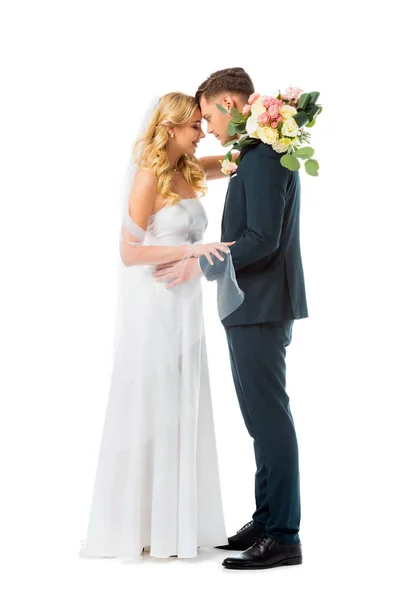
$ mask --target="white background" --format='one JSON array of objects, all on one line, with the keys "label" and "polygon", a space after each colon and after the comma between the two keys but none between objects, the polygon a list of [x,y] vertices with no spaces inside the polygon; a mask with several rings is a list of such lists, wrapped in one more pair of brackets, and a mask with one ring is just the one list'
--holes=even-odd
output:
[{"label": "white background", "polygon": [[[46,599],[202,598],[289,597],[316,599],[368,597],[397,598],[396,568],[399,557],[398,476],[398,265],[398,94],[395,61],[395,22],[389,3],[214,2],[24,1],[3,2],[0,15],[1,95],[1,197],[0,242],[3,290],[1,297],[1,465],[1,581],[7,599],[37,596]],[[319,90],[324,110],[312,135],[321,168],[318,179],[302,174],[302,248],[311,318],[295,323],[293,341],[288,351],[288,387],[300,445],[302,496],[302,535],[304,562],[301,567],[245,573],[226,571],[220,565],[225,553],[204,550],[194,561],[144,561],[138,566],[112,561],[78,560],[79,542],[85,532],[109,384],[115,310],[119,222],[119,188],[135,132],[148,102],[155,95],[177,90],[192,93],[212,71],[230,66],[244,66],[252,76],[257,90],[265,94],[293,83],[308,91]],[[234,393],[223,331],[216,317],[211,283],[206,292],[209,357],[226,521],[229,535],[252,518],[254,458]],[[208,241],[218,239],[226,182],[211,181],[204,203],[209,216]],[[204,139],[198,155],[222,153],[216,139]]]}]

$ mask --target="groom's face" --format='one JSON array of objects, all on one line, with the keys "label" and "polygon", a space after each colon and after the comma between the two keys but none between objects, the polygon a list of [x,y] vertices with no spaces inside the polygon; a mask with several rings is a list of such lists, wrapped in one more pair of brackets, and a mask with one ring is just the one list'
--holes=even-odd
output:
[{"label": "groom's face", "polygon": [[202,116],[207,123],[207,133],[212,134],[219,140],[222,145],[227,143],[231,140],[236,138],[228,135],[228,128],[231,118],[229,114],[224,114],[218,109],[217,104],[221,105],[228,111],[234,104],[233,100],[228,96],[220,96],[222,97],[209,99],[202,97],[200,101]]}]

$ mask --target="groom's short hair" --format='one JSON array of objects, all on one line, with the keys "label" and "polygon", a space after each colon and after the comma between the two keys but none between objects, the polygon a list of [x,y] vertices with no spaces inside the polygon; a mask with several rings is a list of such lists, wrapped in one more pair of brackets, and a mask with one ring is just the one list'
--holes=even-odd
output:
[{"label": "groom's short hair", "polygon": [[196,101],[200,104],[200,99],[204,96],[207,101],[224,93],[235,93],[241,95],[245,101],[246,101],[251,94],[254,93],[254,86],[250,77],[244,69],[239,67],[234,68],[229,68],[217,71],[211,74],[199,87],[195,95]]}]

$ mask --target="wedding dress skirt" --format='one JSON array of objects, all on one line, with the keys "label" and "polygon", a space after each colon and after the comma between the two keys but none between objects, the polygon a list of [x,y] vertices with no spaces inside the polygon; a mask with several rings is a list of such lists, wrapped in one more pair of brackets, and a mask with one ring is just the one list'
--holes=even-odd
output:
[{"label": "wedding dress skirt", "polygon": [[[201,280],[197,279],[168,290],[163,283],[156,283],[152,275],[153,267],[121,267],[124,284],[119,307],[113,371],[91,507],[87,536],[81,551],[81,557],[118,557],[130,559],[140,556],[143,548],[149,546],[151,556],[161,558],[176,555],[181,558],[196,557],[198,547],[227,544],[222,505],[202,312]],[[164,246],[199,241],[208,223],[203,207],[197,199],[186,199],[171,207],[166,207],[151,217],[147,231]]]}]

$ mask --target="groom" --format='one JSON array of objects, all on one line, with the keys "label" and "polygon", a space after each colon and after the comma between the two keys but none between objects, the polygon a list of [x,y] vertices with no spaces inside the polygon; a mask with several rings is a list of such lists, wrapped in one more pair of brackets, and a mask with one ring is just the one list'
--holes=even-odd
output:
[{"label": "groom", "polygon": [[[223,566],[233,569],[256,569],[302,563],[302,552],[299,538],[300,498],[297,439],[286,390],[286,348],[291,342],[293,320],[308,317],[299,236],[300,184],[298,173],[289,171],[280,164],[280,156],[269,145],[259,142],[242,149],[239,168],[230,178],[222,220],[222,241],[237,241],[230,249],[238,284],[245,294],[245,299],[239,308],[223,320],[229,348],[232,373],[242,415],[249,434],[253,438],[256,463],[255,489],[256,509],[250,522],[240,529],[223,549],[244,551],[238,555],[224,559]],[[214,134],[223,145],[233,138],[227,133],[230,120],[229,110],[235,106],[240,112],[255,89],[248,74],[241,67],[216,71],[199,87],[196,96],[210,133]],[[215,260],[213,266],[202,256],[199,263],[205,277],[210,280],[218,278],[221,263]],[[197,262],[186,273],[187,280],[196,275]],[[223,114],[216,105],[222,105],[229,113]]]}]

